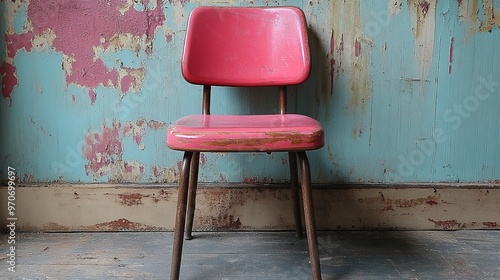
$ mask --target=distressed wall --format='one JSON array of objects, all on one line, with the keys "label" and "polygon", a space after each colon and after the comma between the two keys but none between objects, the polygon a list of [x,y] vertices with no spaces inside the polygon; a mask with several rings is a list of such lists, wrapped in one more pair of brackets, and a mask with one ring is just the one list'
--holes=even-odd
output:
[{"label": "distressed wall", "polygon": [[[178,181],[181,153],[167,150],[165,143],[166,126],[178,117],[201,111],[201,88],[185,83],[180,74],[180,61],[187,17],[194,7],[203,4],[238,5],[296,5],[304,10],[310,26],[310,39],[313,64],[311,75],[305,84],[291,88],[290,110],[316,117],[325,126],[326,144],[324,148],[310,153],[313,180],[317,183],[479,182],[500,180],[500,55],[497,49],[500,42],[500,0],[427,1],[423,0],[283,1],[155,1],[111,0],[107,1],[37,0],[0,1],[2,18],[0,48],[0,72],[2,79],[2,97],[0,101],[0,175],[6,179],[7,166],[15,167],[22,183],[42,182],[87,183],[99,182],[170,183]],[[287,155],[277,154],[204,154],[201,158],[200,180],[206,182],[282,182],[288,179]],[[277,111],[277,103],[262,101],[274,90],[268,88],[256,90],[218,88],[213,95],[213,113],[240,113]]]}]

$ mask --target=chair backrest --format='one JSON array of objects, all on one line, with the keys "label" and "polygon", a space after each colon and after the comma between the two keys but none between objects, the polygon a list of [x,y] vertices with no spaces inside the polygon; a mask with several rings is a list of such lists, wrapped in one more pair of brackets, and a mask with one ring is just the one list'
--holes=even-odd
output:
[{"label": "chair backrest", "polygon": [[293,7],[196,7],[189,17],[182,61],[182,74],[187,81],[194,84],[226,86],[252,86],[289,85],[302,83],[308,77],[310,70],[310,57],[305,16],[299,8]]}]

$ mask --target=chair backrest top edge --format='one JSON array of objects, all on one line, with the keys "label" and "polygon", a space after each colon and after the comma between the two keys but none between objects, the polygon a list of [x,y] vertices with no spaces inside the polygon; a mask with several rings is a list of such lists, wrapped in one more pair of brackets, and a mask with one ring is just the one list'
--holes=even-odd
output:
[{"label": "chair backrest top edge", "polygon": [[275,86],[301,84],[308,77],[310,70],[310,58],[306,22],[304,13],[299,8],[290,6],[267,7],[234,7],[202,6],[194,9],[189,17],[182,61],[182,76],[190,83],[203,85],[226,86]]}]

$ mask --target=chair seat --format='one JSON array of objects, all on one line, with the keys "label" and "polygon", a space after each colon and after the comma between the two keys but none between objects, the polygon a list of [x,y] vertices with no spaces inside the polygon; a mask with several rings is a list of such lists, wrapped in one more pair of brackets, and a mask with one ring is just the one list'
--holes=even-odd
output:
[{"label": "chair seat", "polygon": [[302,151],[318,149],[324,145],[324,134],[321,124],[313,118],[296,114],[276,114],[272,115],[190,115],[177,120],[168,127],[167,136],[167,144],[169,148],[176,150],[200,152],[231,152],[280,151]]}]

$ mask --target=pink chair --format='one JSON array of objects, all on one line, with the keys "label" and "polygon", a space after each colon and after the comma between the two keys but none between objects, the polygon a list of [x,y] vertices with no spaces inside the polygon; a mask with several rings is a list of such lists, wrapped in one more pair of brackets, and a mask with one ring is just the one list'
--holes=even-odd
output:
[{"label": "pink chair", "polygon": [[[192,239],[192,228],[194,215],[200,152],[288,152],[290,165],[292,196],[297,237],[302,238],[301,214],[298,184],[297,156],[301,171],[301,186],[307,236],[313,279],[321,279],[320,266],[313,209],[309,163],[305,151],[319,149],[324,145],[324,136],[321,124],[316,120],[306,116],[286,113],[286,86],[302,83],[308,76],[310,71],[310,57],[305,16],[299,8],[291,7],[198,7],[193,10],[188,21],[182,64],[182,74],[189,83],[203,85],[202,115],[190,115],[177,120],[168,127],[167,144],[170,149],[184,151],[179,186],[172,259],[170,279],[179,279],[184,231],[187,239]],[[277,86],[279,90],[279,114],[259,115],[210,115],[210,98],[211,86]]]}]

